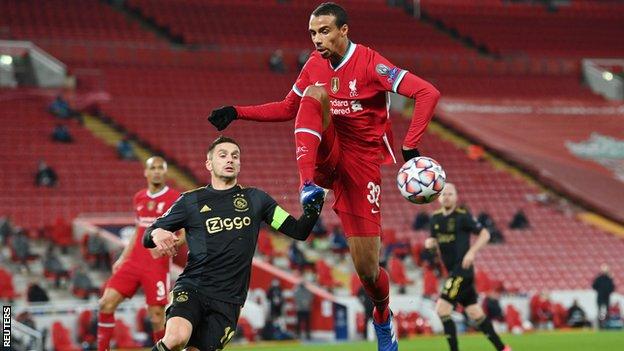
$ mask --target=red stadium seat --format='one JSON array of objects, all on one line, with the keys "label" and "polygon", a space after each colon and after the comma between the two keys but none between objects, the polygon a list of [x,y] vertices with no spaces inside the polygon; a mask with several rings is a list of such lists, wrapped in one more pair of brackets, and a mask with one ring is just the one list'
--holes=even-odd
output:
[{"label": "red stadium seat", "polygon": [[89,344],[93,344],[96,340],[98,336],[91,332],[91,327],[93,314],[91,310],[83,310],[79,315],[77,324],[78,336],[78,341],[81,343],[85,342]]},{"label": "red stadium seat", "polygon": [[59,321],[55,321],[52,325],[51,331],[52,339],[52,345],[56,351],[78,351],[83,350],[75,344],[72,339],[69,330],[63,326],[63,324]]},{"label": "red stadium seat", "polygon": [[132,349],[141,348],[142,345],[134,341],[131,332],[131,328],[123,321],[118,318],[115,322],[115,327],[113,333],[113,338],[116,342],[118,348],[128,348]]},{"label": "red stadium seat", "polygon": [[438,293],[439,283],[437,278],[433,270],[426,266],[423,270],[423,295],[426,297],[432,298],[436,297]]},{"label": "red stadium seat", "polygon": [[319,285],[330,289],[336,287],[343,285],[338,281],[333,278],[333,274],[329,265],[324,261],[324,260],[320,259],[315,262],[315,269],[317,276],[317,281]]},{"label": "red stadium seat", "polygon": [[0,268],[0,300],[12,301],[20,295],[16,293],[13,281],[13,275],[8,271],[1,267]]},{"label": "red stadium seat", "polygon": [[271,239],[271,235],[268,231],[264,230],[261,230],[258,237],[257,249],[261,254],[270,259],[275,256],[274,255],[274,251],[273,246]]},{"label": "red stadium seat", "polygon": [[407,276],[406,270],[404,265],[400,258],[395,257],[397,256],[392,256],[389,261],[389,273],[391,282],[395,284],[399,285],[403,287],[409,285],[413,283]]}]

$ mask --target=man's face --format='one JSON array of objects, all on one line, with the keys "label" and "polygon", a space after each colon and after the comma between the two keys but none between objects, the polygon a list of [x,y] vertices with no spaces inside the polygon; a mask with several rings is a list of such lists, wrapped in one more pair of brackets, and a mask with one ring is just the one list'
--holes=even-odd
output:
[{"label": "man's face", "polygon": [[343,25],[340,29],[336,25],[336,18],[332,15],[326,15],[316,16],[312,15],[309,24],[309,31],[314,45],[316,49],[320,53],[322,57],[326,59],[336,54],[340,45],[348,33],[348,25]]},{"label": "man's face", "polygon": [[438,200],[444,208],[450,209],[451,208],[455,206],[457,202],[457,194],[456,189],[454,185],[450,183],[447,183],[444,188],[439,197]]},{"label": "man's face", "polygon": [[208,156],[206,163],[207,169],[211,172],[213,176],[226,180],[231,180],[236,179],[240,171],[240,150],[237,145],[230,143],[221,143],[216,146]]},{"label": "man's face", "polygon": [[158,157],[154,157],[147,161],[145,170],[144,174],[147,179],[149,184],[156,186],[162,185],[166,181],[167,167],[166,163],[163,159]]}]

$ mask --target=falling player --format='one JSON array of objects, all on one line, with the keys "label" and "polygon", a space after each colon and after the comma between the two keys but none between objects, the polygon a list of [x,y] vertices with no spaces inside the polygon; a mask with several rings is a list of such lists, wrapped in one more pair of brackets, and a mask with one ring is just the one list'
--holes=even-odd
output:
[{"label": "falling player", "polygon": [[403,157],[407,160],[420,155],[417,146],[431,118],[440,94],[431,84],[408,72],[395,66],[374,50],[350,41],[347,14],[343,8],[333,3],[323,3],[312,12],[309,23],[309,32],[316,51],[312,53],[291,90],[283,101],[254,106],[228,106],[212,111],[209,120],[218,130],[223,130],[235,119],[262,121],[285,121],[295,118],[295,131],[296,155],[301,187],[300,200],[303,206],[323,199],[325,188],[333,189],[336,200],[333,207],[344,227],[355,268],[366,291],[375,304],[374,321],[379,350],[398,350],[398,342],[392,328],[392,315],[389,309],[389,283],[387,271],[379,267],[380,236],[381,232],[380,219],[380,164],[396,162],[392,149],[392,140],[388,115],[389,91],[397,93],[416,100],[414,115],[402,148]]},{"label": "falling player", "polygon": [[[447,182],[439,198],[442,207],[433,214],[430,225],[432,236],[425,241],[425,248],[436,251],[439,246],[444,265],[449,275],[444,284],[442,292],[436,304],[436,312],[442,321],[445,335],[451,351],[458,351],[456,327],[451,317],[451,313],[458,302],[463,306],[468,317],[474,321],[479,329],[483,332],[498,351],[511,351],[510,347],[503,344],[500,338],[494,330],[492,324],[477,301],[478,295],[474,286],[474,269],[473,264],[477,252],[488,243],[490,236],[488,230],[482,227],[466,209],[457,207],[457,192],[455,186]],[[478,234],[478,238],[471,247],[470,241],[471,234]]]},{"label": "falling player", "polygon": [[[97,335],[98,351],[110,350],[110,342],[115,324],[114,312],[119,304],[126,298],[132,297],[136,292],[139,286],[143,288],[153,329],[152,337],[155,343],[164,336],[164,308],[168,302],[170,257],[154,258],[151,252],[144,248],[141,242],[145,229],[170,208],[180,194],[166,185],[167,163],[163,158],[156,156],[148,159],[145,164],[144,176],[147,180],[148,187],[136,193],[133,200],[137,223],[135,233],[123,251],[119,259],[113,264],[113,273],[106,285],[103,295],[99,301],[99,309]],[[177,241],[179,246],[184,242],[183,234],[182,239]]]}]

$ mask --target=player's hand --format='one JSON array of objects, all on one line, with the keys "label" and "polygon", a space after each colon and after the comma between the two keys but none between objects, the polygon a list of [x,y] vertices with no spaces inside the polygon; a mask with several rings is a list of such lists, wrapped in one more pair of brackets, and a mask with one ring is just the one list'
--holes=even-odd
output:
[{"label": "player's hand", "polygon": [[473,264],[475,259],[475,255],[474,252],[470,251],[468,251],[465,255],[462,262],[462,268],[467,269],[469,269]]},{"label": "player's hand", "polygon": [[156,245],[155,252],[160,255],[165,255],[171,257],[177,255],[177,242],[179,239],[172,232],[159,228],[157,228],[151,233],[152,239],[155,245]]},{"label": "player's hand", "polygon": [[402,148],[402,155],[405,162],[406,162],[415,157],[419,157],[420,155],[419,151],[417,148],[409,149],[404,146]]},{"label": "player's hand", "polygon": [[217,129],[219,131],[226,129],[231,122],[237,119],[238,115],[236,109],[232,106],[225,106],[218,109],[213,110],[207,120],[214,125]]},{"label": "player's hand", "polygon": [[116,273],[120,268],[124,262],[125,260],[125,258],[121,257],[120,258],[116,260],[112,266],[112,273]]}]

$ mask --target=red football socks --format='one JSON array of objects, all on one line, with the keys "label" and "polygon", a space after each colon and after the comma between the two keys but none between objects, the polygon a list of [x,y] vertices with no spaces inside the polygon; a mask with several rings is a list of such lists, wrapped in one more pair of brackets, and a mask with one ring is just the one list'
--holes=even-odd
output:
[{"label": "red football socks", "polygon": [[110,351],[110,341],[112,337],[115,325],[115,318],[113,313],[107,313],[99,312],[98,316],[97,339],[97,351]]},{"label": "red football socks", "polygon": [[362,280],[362,283],[368,295],[373,302],[376,308],[374,312],[373,318],[377,324],[384,323],[389,318],[389,311],[388,307],[389,301],[389,277],[387,271],[380,267],[378,277],[374,284],[368,284]]},{"label": "red football socks", "polygon": [[322,110],[321,103],[317,100],[308,96],[304,96],[301,100],[295,123],[295,133],[296,155],[300,178],[300,187],[306,182],[313,181],[314,172],[318,147],[321,141],[322,125]]}]

